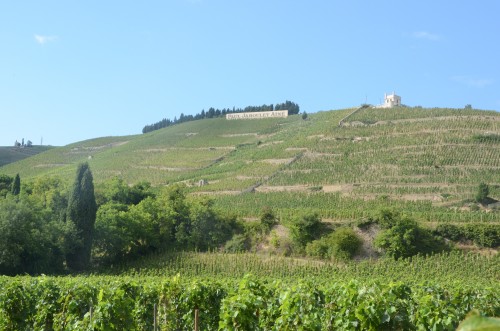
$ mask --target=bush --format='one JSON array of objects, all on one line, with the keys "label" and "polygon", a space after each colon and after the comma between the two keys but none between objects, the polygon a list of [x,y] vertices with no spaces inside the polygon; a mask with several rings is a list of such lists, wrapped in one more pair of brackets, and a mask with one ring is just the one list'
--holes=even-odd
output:
[{"label": "bush", "polygon": [[441,238],[433,236],[431,232],[428,230],[420,228],[415,221],[405,219],[400,220],[395,220],[395,224],[388,229],[380,233],[376,238],[374,242],[375,246],[384,250],[386,254],[396,259],[410,257],[419,254],[431,254],[446,250],[448,248]]},{"label": "bush", "polygon": [[231,253],[243,252],[248,250],[249,248],[249,241],[246,235],[241,234],[237,234],[233,236],[231,240],[227,241],[224,248],[224,251]]},{"label": "bush", "polygon": [[322,258],[327,258],[348,259],[352,258],[359,249],[362,243],[362,241],[351,228],[343,227],[337,230],[333,233],[320,239],[308,243],[306,247],[306,253],[310,256]]},{"label": "bush", "polygon": [[487,184],[483,183],[481,183],[478,188],[478,190],[475,197],[475,201],[479,203],[483,203],[485,201],[489,194],[489,187]]},{"label": "bush", "polygon": [[332,256],[339,258],[352,258],[361,247],[362,241],[351,228],[344,227],[337,230],[331,235],[332,239],[333,245],[331,249]]},{"label": "bush", "polygon": [[500,246],[500,226],[496,224],[467,224],[463,229],[463,234],[465,238],[472,241],[477,245],[481,247],[485,247],[492,248]]},{"label": "bush", "polygon": [[276,217],[274,213],[270,207],[264,207],[260,218],[260,222],[263,228],[263,229],[266,233],[269,232],[272,227],[278,223]]},{"label": "bush", "polygon": [[321,220],[317,213],[314,214],[302,215],[293,220],[291,231],[292,240],[300,247],[305,248],[306,244],[320,237],[322,230]]},{"label": "bush", "polygon": [[436,228],[434,232],[435,234],[448,239],[455,241],[459,241],[463,239],[464,239],[463,232],[458,226],[452,224],[446,223],[442,224],[439,224]]},{"label": "bush", "polygon": [[450,240],[457,241],[469,240],[478,246],[492,248],[500,246],[500,226],[496,224],[468,224],[464,226],[457,226],[450,224],[439,224],[434,233]]}]

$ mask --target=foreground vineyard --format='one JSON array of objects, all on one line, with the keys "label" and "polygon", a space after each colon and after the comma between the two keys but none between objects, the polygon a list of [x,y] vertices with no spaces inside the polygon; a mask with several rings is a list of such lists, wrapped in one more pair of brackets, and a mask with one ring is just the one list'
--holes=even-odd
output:
[{"label": "foreground vineyard", "polygon": [[193,330],[196,319],[199,330],[454,330],[467,313],[474,309],[487,316],[500,316],[499,258],[455,253],[397,261],[383,261],[337,265],[308,261],[263,257],[248,254],[182,253],[144,262],[120,275],[64,277],[0,277],[0,330],[151,330],[163,330]]},{"label": "foreground vineyard", "polygon": [[85,277],[65,278],[37,277],[1,278],[0,323],[1,330],[154,330],[155,324],[159,330],[193,330],[196,308],[198,312],[198,324],[202,330],[322,330],[453,330],[472,308],[488,316],[500,316],[499,288],[476,287],[461,285],[407,285],[401,282],[384,284],[379,283],[335,282],[321,285],[308,281],[283,282],[277,281],[270,283],[251,276],[246,276],[239,283],[232,281],[191,279],[176,277],[169,278],[149,277]]}]

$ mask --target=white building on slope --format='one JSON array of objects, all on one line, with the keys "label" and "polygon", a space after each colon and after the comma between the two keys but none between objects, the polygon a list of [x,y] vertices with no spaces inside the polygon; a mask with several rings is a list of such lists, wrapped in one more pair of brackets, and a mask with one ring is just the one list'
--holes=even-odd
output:
[{"label": "white building on slope", "polygon": [[395,94],[395,92],[391,93],[393,94],[385,94],[384,97],[384,103],[380,105],[376,106],[376,108],[388,108],[401,106],[401,97]]}]

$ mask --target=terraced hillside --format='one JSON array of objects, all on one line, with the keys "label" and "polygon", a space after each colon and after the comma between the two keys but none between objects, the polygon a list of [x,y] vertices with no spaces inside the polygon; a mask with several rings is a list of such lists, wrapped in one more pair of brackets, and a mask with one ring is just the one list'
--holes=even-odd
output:
[{"label": "terraced hillside", "polygon": [[9,147],[3,146],[5,147],[0,147],[0,167],[4,165],[18,161],[32,156],[48,150],[54,147],[49,146],[39,146],[25,147],[27,148],[21,147]]},{"label": "terraced hillside", "polygon": [[359,218],[382,206],[397,207],[419,219],[437,221],[500,220],[499,213],[482,211],[464,202],[473,199],[480,182],[489,184],[491,198],[500,200],[500,113],[473,110],[405,108],[382,109],[363,108],[353,113],[354,109],[314,113],[305,120],[298,116],[281,119],[227,121],[223,119],[210,119],[190,122],[137,136],[99,138],[62,147],[1,168],[0,172],[12,175],[19,172],[24,179],[44,174],[57,175],[68,180],[72,178],[77,162],[89,160],[97,183],[119,175],[130,183],[148,181],[155,185],[164,185],[176,182],[185,182],[193,194],[212,194],[219,207],[246,217],[256,216],[265,204],[274,207],[281,213],[294,213],[299,208],[318,212],[323,218],[340,219]]}]

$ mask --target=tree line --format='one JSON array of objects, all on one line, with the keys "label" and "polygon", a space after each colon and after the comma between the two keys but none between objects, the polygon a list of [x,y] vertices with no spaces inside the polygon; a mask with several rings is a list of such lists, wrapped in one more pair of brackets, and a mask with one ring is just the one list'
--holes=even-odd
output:
[{"label": "tree line", "polygon": [[258,112],[280,110],[288,110],[289,115],[299,114],[300,110],[299,105],[291,101],[286,101],[275,105],[271,104],[269,105],[265,104],[261,106],[248,106],[244,108],[230,108],[216,109],[212,107],[205,111],[204,108],[201,112],[194,115],[186,115],[181,113],[178,119],[176,116],[173,120],[164,118],[162,120],[152,124],[144,126],[142,133],[145,133],[164,128],[169,126],[186,122],[208,118],[214,118],[223,117],[227,114],[246,112]]},{"label": "tree line", "polygon": [[93,267],[108,266],[155,252],[169,250],[196,250],[200,251],[218,249],[236,233],[242,230],[235,217],[225,216],[216,212],[211,201],[204,198],[187,196],[182,186],[174,185],[167,188],[152,189],[149,183],[143,182],[130,186],[121,179],[116,178],[105,183],[95,190],[91,170],[86,162],[78,166],[73,184],[69,187],[56,177],[40,177],[31,182],[20,183],[20,177],[0,176],[0,274],[56,274],[88,271]]}]

